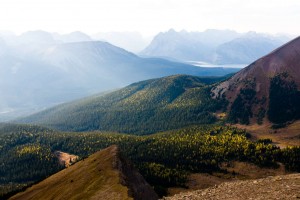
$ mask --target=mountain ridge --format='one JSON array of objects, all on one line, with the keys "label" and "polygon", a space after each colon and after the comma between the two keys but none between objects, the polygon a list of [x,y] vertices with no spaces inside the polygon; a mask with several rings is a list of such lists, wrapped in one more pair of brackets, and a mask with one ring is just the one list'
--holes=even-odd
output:
[{"label": "mountain ridge", "polygon": [[234,31],[222,30],[207,30],[203,32],[189,32],[185,31],[177,32],[171,29],[167,32],[157,34],[152,41],[140,54],[146,56],[167,57],[185,61],[198,61],[217,64],[247,64],[255,60],[288,41],[290,38],[286,36],[273,36],[254,32],[242,33],[238,33]]},{"label": "mountain ridge", "polygon": [[23,199],[21,200],[30,199],[60,199],[68,197],[68,199],[123,199],[135,199],[139,200],[142,199],[153,200],[158,199],[158,197],[152,188],[132,166],[132,164],[122,157],[117,146],[114,145],[93,154],[88,157],[59,172],[32,186],[23,192],[19,193],[9,199]]}]

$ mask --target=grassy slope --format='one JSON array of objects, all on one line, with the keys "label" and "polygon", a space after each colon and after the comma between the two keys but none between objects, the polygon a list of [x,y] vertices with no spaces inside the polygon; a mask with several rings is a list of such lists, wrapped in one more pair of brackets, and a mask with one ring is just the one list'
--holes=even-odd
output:
[{"label": "grassy slope", "polygon": [[242,129],[246,129],[253,137],[253,139],[268,139],[266,138],[272,139],[273,143],[278,146],[282,148],[284,148],[288,146],[299,146],[300,144],[300,120],[299,120],[285,127],[277,129],[273,129],[271,128],[272,124],[266,122],[262,125],[252,124],[254,125],[244,125],[236,124],[235,126]]},{"label": "grassy slope", "polygon": [[41,199],[45,200],[50,199],[121,199],[133,199],[128,196],[128,188],[120,184],[120,172],[114,168],[113,164],[116,158],[116,147],[112,146],[104,150],[100,151],[81,161],[57,173],[37,184],[29,188],[25,191],[14,196],[10,199],[20,199],[24,200],[29,199]]}]

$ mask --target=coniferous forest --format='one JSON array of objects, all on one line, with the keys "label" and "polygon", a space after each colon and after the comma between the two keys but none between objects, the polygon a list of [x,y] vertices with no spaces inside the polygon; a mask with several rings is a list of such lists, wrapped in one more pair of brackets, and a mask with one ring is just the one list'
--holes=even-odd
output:
[{"label": "coniferous forest", "polygon": [[82,159],[95,152],[114,144],[118,145],[122,153],[133,162],[135,166],[145,178],[156,190],[161,195],[165,194],[167,187],[174,186],[185,186],[188,173],[201,172],[205,172],[209,173],[221,171],[220,163],[230,161],[243,161],[255,164],[262,167],[266,167],[277,168],[279,162],[283,163],[288,171],[300,171],[300,147],[294,147],[280,149],[264,140],[252,142],[248,139],[248,135],[245,131],[232,127],[215,125],[193,126],[176,130],[158,133],[147,136],[139,136],[109,132],[82,132],[78,133],[66,132],[60,132],[49,129],[31,125],[24,125],[2,124],[0,131],[0,153],[1,196],[4,197],[17,191],[28,185],[43,179],[63,168],[59,164],[53,153],[55,150],[59,150],[77,155]]},{"label": "coniferous forest", "polygon": [[218,110],[223,110],[226,106],[226,101],[223,99],[212,99],[210,95],[211,85],[226,79],[233,74],[222,77],[200,77],[184,75],[177,75],[143,81],[129,85],[129,86],[105,95],[94,96],[77,101],[64,104],[54,107],[25,118],[17,120],[17,122],[26,123],[31,123],[49,127],[64,131],[89,131],[94,130],[115,131],[125,133],[140,135],[144,135],[167,130],[177,129],[185,126],[197,124],[211,124],[217,121],[216,117],[212,113]]}]

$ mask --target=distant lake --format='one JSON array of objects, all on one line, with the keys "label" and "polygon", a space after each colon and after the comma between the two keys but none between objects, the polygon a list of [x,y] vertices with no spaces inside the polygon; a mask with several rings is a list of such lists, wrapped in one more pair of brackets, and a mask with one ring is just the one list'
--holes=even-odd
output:
[{"label": "distant lake", "polygon": [[220,65],[214,64],[198,61],[188,61],[189,64],[200,67],[216,67],[231,68],[243,68],[249,65],[250,64],[222,64]]}]

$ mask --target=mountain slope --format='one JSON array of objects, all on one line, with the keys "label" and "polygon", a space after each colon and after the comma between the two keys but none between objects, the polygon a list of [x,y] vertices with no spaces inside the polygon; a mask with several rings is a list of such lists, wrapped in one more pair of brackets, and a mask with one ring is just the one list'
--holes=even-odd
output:
[{"label": "mountain slope", "polygon": [[77,31],[76,32],[72,32],[68,34],[63,35],[57,34],[52,34],[54,38],[55,39],[62,42],[67,43],[75,42],[92,41],[91,37],[87,35],[84,33]]},{"label": "mountain slope", "polygon": [[179,200],[190,199],[194,200],[201,199],[221,199],[225,200],[240,199],[280,199],[285,200],[296,199],[300,197],[300,192],[299,194],[300,186],[300,173],[296,174],[285,175],[279,176],[269,177],[262,179],[242,181],[238,181],[223,183],[221,185],[206,189],[179,194],[172,197],[163,198],[166,200]]},{"label": "mountain slope", "polygon": [[185,75],[176,75],[157,79],[153,79],[136,83],[122,89],[103,96],[88,98],[54,107],[20,120],[18,122],[27,123],[41,124],[62,130],[84,131],[85,130],[107,130],[138,134],[147,134],[159,131],[178,128],[192,124],[205,123],[213,123],[216,119],[212,113],[218,109],[222,109],[222,100],[215,100],[210,98],[210,84],[221,80],[227,77],[217,78],[204,78]]},{"label": "mountain slope", "polygon": [[117,146],[111,146],[94,154],[83,160],[55,174],[22,192],[10,198],[11,199],[23,199],[21,200],[30,199],[62,199],[66,198],[71,199],[141,199],[159,199],[151,187],[135,169],[126,160],[121,157]]},{"label": "mountain slope", "polygon": [[[147,79],[182,73],[194,75],[223,75],[237,71],[237,69],[211,68],[200,68],[185,64],[169,61],[162,59],[144,59],[122,49],[108,43],[92,41],[87,42],[67,43],[57,43],[51,38],[49,34],[42,32],[26,33],[22,36],[24,44],[5,46],[5,51],[3,57],[0,49],[0,91],[2,95],[0,101],[0,120],[7,120],[11,117],[29,114],[46,107],[48,107],[107,90],[123,87],[131,83]],[[38,34],[37,41],[31,41]],[[28,42],[31,42],[28,48]]]},{"label": "mountain slope", "polygon": [[238,122],[248,124],[251,120],[252,117],[261,123],[266,113],[270,121],[274,123],[283,123],[300,118],[299,114],[300,108],[300,91],[299,93],[300,85],[300,37],[298,37],[256,61],[236,74],[228,80],[222,83],[212,90],[214,97],[225,97],[230,103],[230,108],[229,119],[234,122]]},{"label": "mountain slope", "polygon": [[263,34],[251,32],[247,33],[239,33],[227,30],[207,30],[203,32],[187,32],[185,31],[177,32],[171,29],[170,31],[158,34],[146,48],[141,53],[141,55],[171,58],[186,61],[199,61],[218,64],[245,64],[250,63],[286,42],[289,38],[278,36],[271,36]]},{"label": "mountain slope", "polygon": [[171,30],[166,33],[161,33],[155,37],[148,47],[146,47],[146,49],[141,52],[142,55],[149,56],[163,57],[176,59],[183,60],[195,60],[195,58],[198,58],[198,60],[202,60],[206,57],[202,55],[206,51],[207,54],[209,51],[209,47],[198,41],[193,38],[185,37],[185,36],[178,33],[173,30]]},{"label": "mountain slope", "polygon": [[270,52],[283,44],[285,40],[281,40],[281,38],[274,38],[255,33],[249,33],[245,35],[228,42],[224,43],[220,45],[216,48],[214,57],[213,62],[216,63],[228,64],[235,63],[239,63],[243,64],[248,63],[252,63],[253,61]]},{"label": "mountain slope", "polygon": [[149,56],[164,57],[187,61],[195,60],[196,61],[207,61],[216,46],[229,41],[238,36],[238,32],[230,31],[208,30],[203,32],[187,32],[185,31],[177,32],[171,28],[168,32],[163,33],[159,33],[152,41],[141,53],[141,55]]}]

